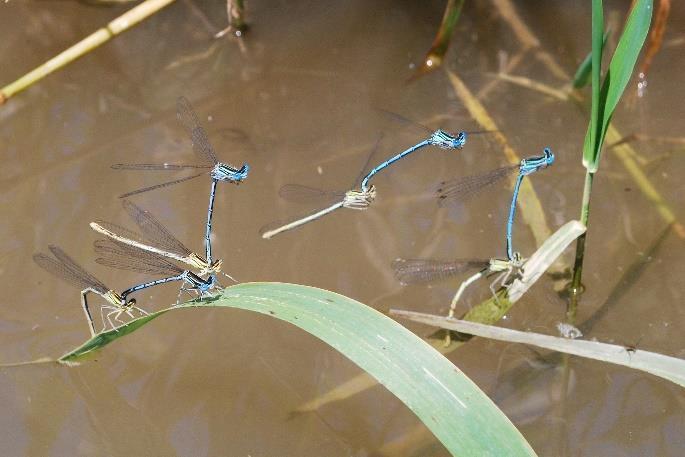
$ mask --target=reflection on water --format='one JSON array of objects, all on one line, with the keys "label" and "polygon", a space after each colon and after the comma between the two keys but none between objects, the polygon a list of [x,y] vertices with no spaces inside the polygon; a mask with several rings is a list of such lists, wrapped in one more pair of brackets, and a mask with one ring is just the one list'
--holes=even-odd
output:
[{"label": "reflection on water", "polygon": [[[425,150],[375,177],[379,197],[367,212],[343,211],[268,241],[259,237],[260,226],[310,208],[277,197],[282,184],[295,183],[328,189],[347,189],[381,132],[385,135],[377,157],[387,157],[417,142],[421,133],[378,115],[381,107],[453,132],[478,128],[457,101],[445,73],[438,71],[408,86],[405,81],[430,44],[442,13],[443,2],[247,2],[253,27],[242,45],[230,40],[210,41],[206,25],[182,1],[26,91],[1,108],[0,265],[5,292],[0,321],[4,362],[58,354],[86,338],[77,291],[45,274],[30,261],[32,254],[55,242],[116,289],[137,281],[134,273],[106,270],[93,265],[91,219],[126,220],[116,195],[165,180],[167,175],[112,172],[111,163],[192,161],[191,147],[174,114],[178,95],[191,99],[220,156],[251,165],[250,179],[240,186],[218,186],[213,249],[225,261],[224,269],[242,281],[289,281],[335,290],[382,310],[398,308],[444,313],[459,279],[425,287],[402,287],[393,277],[389,261],[398,257],[479,258],[503,255],[509,191],[503,186],[461,205],[439,210],[431,192],[439,181],[489,170],[505,163],[500,148],[483,136],[472,136],[463,151]],[[2,371],[2,438],[6,455],[447,455],[411,412],[382,388],[374,388],[310,414],[291,415],[296,407],[359,374],[359,369],[332,349],[280,321],[239,311],[185,310],[159,320],[98,354],[95,360],[73,370],[43,366]],[[682,455],[684,416],[680,389],[648,375],[576,358],[570,360],[569,396],[562,402],[560,358],[476,339],[450,357],[501,405],[541,455]],[[670,233],[636,275],[623,275],[665,226],[614,155],[607,152],[595,182],[581,321],[603,310],[585,336],[682,356],[683,286],[682,240]],[[475,93],[488,89],[482,101],[521,156],[529,156],[550,145],[558,156],[554,167],[531,178],[552,229],[578,214],[583,176],[579,155],[587,121],[577,108],[519,87],[492,81],[502,61],[515,73],[558,87],[566,82],[531,51],[522,56],[518,38],[489,1],[466,5],[446,62]],[[76,2],[8,3],[3,5],[0,81],[12,80],[118,14],[123,8],[94,8]],[[681,33],[685,9],[674,4],[664,48],[653,63],[647,94],[631,108],[620,108],[615,118],[621,131],[680,137],[683,117],[678,75],[685,71]],[[589,9],[550,1],[541,6],[515,5],[564,73],[571,75],[588,48]],[[208,180],[192,180],[162,191],[133,196],[137,204],[149,209],[191,249],[201,253]],[[544,277],[514,309],[503,325],[552,333],[563,316],[565,305]],[[639,144],[649,177],[682,221],[682,152],[647,142]],[[525,255],[536,248],[529,228],[519,219],[514,230],[514,246]],[[175,301],[175,288],[146,291],[139,302],[165,304]],[[252,150],[230,150],[232,128],[248,132]],[[219,1],[201,7],[217,27],[223,23],[226,5]],[[483,285],[463,298],[473,304],[490,292]],[[618,284],[626,294],[611,292]]]}]

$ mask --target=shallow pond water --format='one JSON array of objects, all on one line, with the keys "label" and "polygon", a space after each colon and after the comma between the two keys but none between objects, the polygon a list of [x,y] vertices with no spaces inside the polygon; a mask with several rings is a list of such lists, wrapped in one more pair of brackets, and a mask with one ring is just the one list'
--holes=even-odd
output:
[{"label": "shallow pond water", "polygon": [[[383,311],[393,308],[444,313],[459,280],[405,288],[394,279],[389,263],[397,257],[501,257],[510,190],[504,184],[462,205],[438,210],[432,191],[439,181],[488,170],[506,163],[500,147],[484,135],[472,136],[462,152],[425,149],[375,177],[379,197],[367,212],[344,211],[268,241],[258,235],[262,225],[316,208],[279,199],[278,190],[286,182],[343,190],[353,182],[381,133],[383,137],[373,159],[387,157],[420,140],[421,130],[382,115],[382,108],[449,131],[478,130],[442,69],[409,84],[405,82],[432,42],[442,14],[443,2],[380,2],[248,1],[251,30],[244,41],[209,38],[226,20],[221,1],[196,6],[180,1],[65,69],[53,74],[0,107],[0,206],[0,269],[4,291],[0,316],[1,362],[60,355],[88,337],[76,290],[45,273],[31,261],[31,255],[57,243],[115,289],[140,281],[140,274],[105,269],[93,263],[91,220],[102,218],[130,225],[116,195],[179,175],[110,170],[111,163],[193,161],[190,142],[174,115],[176,97],[184,95],[192,101],[223,161],[250,164],[251,174],[243,186],[219,185],[215,209],[214,250],[239,281],[279,281],[306,284],[339,292]],[[378,386],[309,414],[291,414],[299,405],[360,374],[358,368],[330,347],[279,320],[235,310],[184,310],[158,320],[100,352],[95,359],[76,368],[37,366],[1,370],[0,438],[4,455],[187,455],[294,456],[447,455],[446,451],[403,403]],[[566,396],[561,395],[564,376],[560,359],[519,346],[476,339],[448,356],[504,410],[540,455],[682,455],[685,450],[683,389],[648,374],[572,357]],[[589,48],[589,8],[562,2],[516,2],[513,7],[541,45],[522,54],[521,36],[497,7],[509,2],[467,1],[445,63],[481,100],[519,155],[530,156],[550,145],[558,157],[554,166],[531,177],[552,231],[579,214],[584,171],[579,160],[588,117],[575,105],[496,79],[501,63],[521,59],[511,72],[556,87],[564,86]],[[585,291],[579,313],[585,336],[683,357],[684,240],[671,230],[613,153],[607,150],[596,178],[584,275]],[[125,11],[126,7],[104,8],[73,2],[9,2],[0,6],[0,82],[9,82]],[[621,133],[682,136],[685,8],[674,1],[663,48],[651,67],[647,95],[638,99],[631,84],[614,120]],[[135,203],[150,210],[194,250],[201,251],[209,181],[202,178],[134,197]],[[645,172],[680,221],[685,220],[683,146],[636,142]],[[508,314],[502,325],[554,334],[567,305],[544,277]],[[537,241],[520,216],[514,229],[516,250],[533,253]],[[138,298],[141,303],[165,305],[176,301],[177,288],[151,289]],[[621,23],[626,2],[607,1],[606,20]],[[489,289],[483,283],[464,298],[468,304],[487,298]],[[234,148],[231,127],[249,135],[249,147]],[[408,325],[423,336],[430,328]]]}]

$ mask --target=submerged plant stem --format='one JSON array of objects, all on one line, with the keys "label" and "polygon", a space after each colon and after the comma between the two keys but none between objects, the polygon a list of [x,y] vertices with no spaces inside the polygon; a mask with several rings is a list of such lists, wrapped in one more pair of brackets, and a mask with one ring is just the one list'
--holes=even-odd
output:
[{"label": "submerged plant stem", "polygon": [[576,245],[576,251],[571,284],[569,291],[569,295],[570,299],[567,308],[566,317],[566,321],[572,325],[574,325],[577,312],[579,298],[582,292],[582,272],[587,231],[578,238]]},{"label": "submerged plant stem", "polygon": [[245,9],[244,0],[226,0],[226,4],[228,21],[228,26],[224,29],[216,34],[214,38],[219,38],[229,33],[236,37],[242,37],[248,28],[247,22],[245,20]]},{"label": "submerged plant stem", "polygon": [[442,65],[445,55],[448,49],[453,31],[460,16],[464,0],[448,0],[440,27],[436,36],[429,50],[418,68],[410,80],[413,80],[428,73],[433,71]]}]

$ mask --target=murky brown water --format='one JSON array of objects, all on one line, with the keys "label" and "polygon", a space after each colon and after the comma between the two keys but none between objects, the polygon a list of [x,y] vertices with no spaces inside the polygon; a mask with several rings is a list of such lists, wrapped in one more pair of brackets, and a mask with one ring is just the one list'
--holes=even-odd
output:
[{"label": "murky brown water", "polygon": [[[216,206],[214,250],[241,281],[291,281],[337,291],[384,311],[392,307],[443,313],[459,280],[428,287],[400,287],[388,265],[396,256],[485,257],[503,254],[508,191],[502,187],[451,211],[438,210],[428,191],[440,180],[489,169],[504,163],[500,149],[475,136],[461,153],[427,150],[376,177],[379,196],[368,212],[343,212],[266,242],[257,235],[262,224],[313,208],[280,200],[276,193],[284,182],[345,189],[353,181],[380,131],[385,133],[379,156],[388,156],[419,140],[419,132],[378,115],[381,107],[421,120],[450,115],[441,125],[452,130],[477,128],[457,100],[445,74],[439,71],[408,86],[404,81],[432,41],[444,2],[248,2],[253,29],[242,46],[231,40],[210,41],[206,25],[181,1],[61,72],[54,74],[0,108],[1,189],[0,264],[4,288],[0,321],[1,362],[59,355],[88,336],[75,290],[37,268],[30,256],[56,242],[116,289],[138,281],[137,275],[97,267],[92,261],[93,234],[86,223],[98,217],[127,221],[115,195],[168,177],[110,171],[114,162],[180,161],[191,158],[189,142],[173,116],[177,96],[191,98],[223,160],[252,166],[250,178],[240,187],[220,185]],[[2,370],[0,437],[4,455],[165,455],[297,456],[442,455],[448,454],[407,408],[380,386],[307,415],[289,415],[300,404],[361,373],[359,369],[331,348],[281,321],[244,312],[196,310],[167,316],[100,352],[96,360],[72,369],[41,366]],[[507,412],[540,455],[682,455],[685,449],[682,389],[649,375],[577,358],[571,359],[570,392],[561,401],[562,372],[558,363],[545,365],[527,348],[477,339],[449,357]],[[622,275],[655,241],[665,224],[613,154],[607,152],[596,180],[580,322],[604,309],[585,336],[683,357],[683,240],[668,232],[638,274]],[[538,154],[548,144],[557,154],[556,165],[532,178],[552,229],[578,215],[584,169],[579,164],[586,119],[575,106],[502,82],[482,100],[520,155]],[[73,2],[10,2],[0,6],[0,82],[8,82],[114,17],[124,9],[90,7]],[[623,133],[682,136],[685,8],[674,2],[664,48],[653,64],[647,97],[617,113],[616,124]],[[447,63],[475,93],[492,81],[499,55],[511,57],[520,50],[520,43],[489,1],[467,2]],[[572,74],[588,47],[589,11],[560,2],[518,3],[518,12],[567,74]],[[162,191],[140,195],[134,201],[151,210],[193,249],[201,250],[208,181],[199,179]],[[637,149],[649,163],[644,169],[681,221],[685,220],[683,148],[641,143]],[[504,325],[554,334],[566,307],[545,278],[512,310]],[[556,86],[563,85],[531,51],[513,72]],[[250,152],[228,151],[227,126],[247,131],[255,148]],[[519,221],[515,229],[515,248],[527,254],[536,248],[529,228]],[[145,293],[140,302],[166,304],[176,300],[174,286]],[[202,8],[219,28],[225,20],[222,1]],[[621,20],[623,2],[607,2],[607,17]],[[474,304],[489,293],[483,284],[466,298]]]}]

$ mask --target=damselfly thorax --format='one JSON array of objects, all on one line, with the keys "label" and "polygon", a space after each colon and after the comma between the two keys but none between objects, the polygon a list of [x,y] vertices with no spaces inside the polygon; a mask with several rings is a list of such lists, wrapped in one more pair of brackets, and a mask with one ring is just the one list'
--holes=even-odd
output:
[{"label": "damselfly thorax", "polygon": [[249,165],[244,163],[240,170],[228,164],[219,162],[213,167],[210,173],[211,178],[218,181],[229,182],[240,184],[243,180],[247,178],[249,171]]}]

